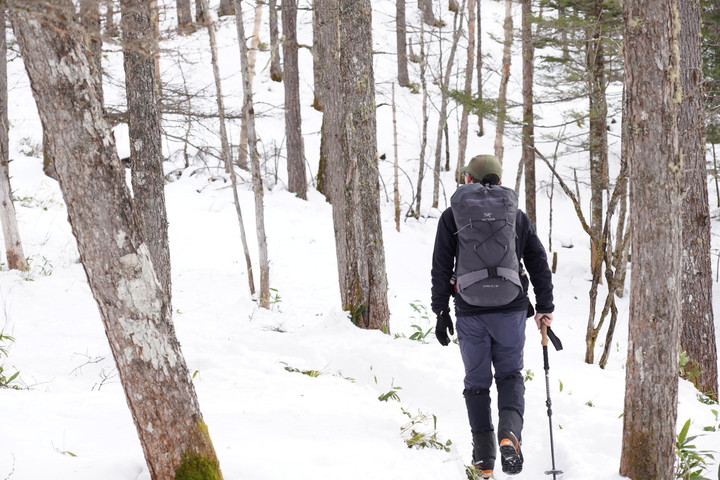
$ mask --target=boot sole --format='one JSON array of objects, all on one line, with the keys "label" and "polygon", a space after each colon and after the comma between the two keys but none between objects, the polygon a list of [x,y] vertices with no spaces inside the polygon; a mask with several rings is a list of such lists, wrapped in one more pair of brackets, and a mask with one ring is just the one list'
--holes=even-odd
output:
[{"label": "boot sole", "polygon": [[520,473],[523,467],[523,458],[521,454],[515,450],[515,448],[511,445],[500,446],[501,457],[502,471],[507,474],[512,475]]}]

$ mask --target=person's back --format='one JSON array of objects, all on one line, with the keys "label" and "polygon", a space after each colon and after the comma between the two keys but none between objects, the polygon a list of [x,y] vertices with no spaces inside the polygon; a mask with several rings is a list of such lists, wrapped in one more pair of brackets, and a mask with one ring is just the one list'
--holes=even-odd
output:
[{"label": "person's back", "polygon": [[477,470],[488,479],[492,475],[496,455],[495,432],[491,417],[489,390],[492,384],[494,366],[499,416],[498,433],[503,471],[510,474],[519,473],[522,469],[521,437],[524,411],[523,354],[526,318],[535,313],[527,295],[528,281],[522,265],[527,268],[536,298],[536,323],[551,324],[553,311],[552,280],[545,252],[526,214],[517,208],[517,197],[500,186],[501,168],[496,158],[490,155],[481,155],[473,158],[463,172],[467,184],[458,189],[449,208],[441,216],[437,230],[432,267],[432,310],[437,314],[436,335],[442,346],[451,343],[448,334],[454,333],[449,307],[449,298],[454,296],[459,345],[465,368],[464,392],[473,441],[473,462]]}]

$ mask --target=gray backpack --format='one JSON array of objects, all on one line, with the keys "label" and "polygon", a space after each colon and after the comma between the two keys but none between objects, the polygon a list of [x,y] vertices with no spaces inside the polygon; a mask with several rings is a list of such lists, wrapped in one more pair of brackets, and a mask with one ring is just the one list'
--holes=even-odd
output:
[{"label": "gray backpack", "polygon": [[451,206],[457,228],[458,247],[455,276],[455,289],[465,302],[472,305],[490,307],[506,305],[515,299],[522,289],[519,274],[519,263],[516,253],[516,216],[518,208],[518,197],[512,189],[497,185],[484,185],[477,182],[460,186],[451,198]]}]

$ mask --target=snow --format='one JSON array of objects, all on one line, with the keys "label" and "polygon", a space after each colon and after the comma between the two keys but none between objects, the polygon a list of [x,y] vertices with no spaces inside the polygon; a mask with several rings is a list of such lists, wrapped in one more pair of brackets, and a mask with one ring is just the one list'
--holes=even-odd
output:
[{"label": "snow", "polygon": [[[435,325],[429,310],[431,256],[439,210],[429,208],[433,175],[426,173],[422,218],[403,220],[400,233],[395,230],[392,201],[392,119],[389,106],[391,83],[394,78],[394,1],[376,0],[374,7],[379,153],[388,155],[381,163],[381,198],[391,314],[391,335],[355,328],[340,307],[331,206],[312,187],[305,202],[286,191],[284,159],[275,155],[274,148],[283,148],[282,85],[268,80],[268,51],[259,51],[255,86],[261,150],[267,154],[265,210],[272,290],[272,309],[262,310],[251,296],[229,180],[214,158],[191,149],[191,167],[184,169],[179,141],[165,140],[166,170],[182,172],[166,186],[172,264],[175,329],[226,479],[413,479],[462,478],[471,456],[470,435],[462,392],[463,368],[457,343],[443,348],[430,333],[424,342],[409,340],[418,325],[424,333]],[[32,265],[28,272],[0,270],[0,331],[15,338],[2,365],[7,375],[19,371],[19,390],[0,388],[0,479],[146,480],[150,478],[97,310],[86,281],[57,183],[42,174],[39,123],[21,61],[10,63],[11,173],[23,245]],[[559,257],[555,281],[556,307],[554,328],[566,349],[549,354],[556,465],[568,479],[617,480],[621,448],[629,294],[618,301],[620,316],[607,369],[584,363],[589,285],[589,243],[567,198],[557,188],[554,200],[553,246]],[[527,383],[524,440],[525,469],[516,479],[542,479],[551,466],[545,384],[539,333],[531,320],[527,325],[525,364]],[[192,100],[196,109],[214,111],[214,94],[206,33],[198,32],[188,37],[167,36],[162,64],[163,76],[178,85],[185,74],[192,89],[206,96]],[[421,129],[421,96],[396,87],[401,163],[401,196],[406,210],[416,181]],[[719,407],[700,403],[692,385],[680,381],[677,431],[690,418],[697,448],[720,451],[720,433],[701,431],[710,425],[720,430]],[[217,25],[223,85],[228,108],[238,110],[242,101],[234,20],[227,18]],[[311,55],[301,48],[301,96],[306,157],[312,174],[317,172],[320,114],[312,109]],[[411,421],[405,412],[430,418],[421,431],[432,432],[435,415],[438,442],[452,441],[449,450],[408,448],[400,431]],[[502,5],[485,1],[482,20],[489,65],[499,65],[500,45],[489,37],[502,38]],[[257,271],[253,195],[248,173],[242,173],[240,197],[251,254]],[[122,104],[122,57],[115,46],[105,61],[114,83],[105,83],[107,102]],[[547,247],[549,227],[548,170],[539,163],[538,232]],[[520,154],[517,128],[510,128],[505,139],[505,184],[512,184]],[[495,125],[487,120],[485,136],[469,135],[468,155],[491,151]],[[192,131],[195,142],[217,148],[216,125],[206,119]],[[299,11],[299,43],[311,44],[310,11]],[[454,189],[453,173],[442,173],[441,210]],[[561,123],[561,106],[543,105],[542,113],[548,124]],[[519,96],[520,63],[515,54],[510,96]],[[583,154],[569,154],[562,158],[561,172],[583,163]],[[437,114],[432,104],[427,158],[432,158]],[[117,127],[118,150],[129,152],[126,126]],[[496,92],[497,75],[487,71],[486,92]],[[245,1],[246,30],[251,33],[253,5]],[[167,1],[164,25],[173,25],[173,2]],[[419,14],[408,1],[408,21],[418,26]],[[451,111],[451,140],[457,129],[459,109]],[[183,73],[178,69],[174,47],[182,47]],[[237,139],[240,123],[231,121],[228,130]],[[397,398],[379,402],[379,396],[395,391]],[[175,133],[182,138],[185,126],[175,121]],[[464,50],[459,47],[456,63],[464,66]],[[706,475],[719,470],[717,457]],[[411,64],[411,78],[417,79],[417,65]],[[602,354],[603,330],[595,356]],[[539,147],[549,156],[554,144]]]}]

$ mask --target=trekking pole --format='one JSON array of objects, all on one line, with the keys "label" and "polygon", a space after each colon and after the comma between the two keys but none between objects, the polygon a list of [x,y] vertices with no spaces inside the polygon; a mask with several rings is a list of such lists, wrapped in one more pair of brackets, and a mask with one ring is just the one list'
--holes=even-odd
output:
[{"label": "trekking pole", "polygon": [[559,339],[549,327],[543,323],[541,327],[544,364],[546,389],[547,397],[546,401],[549,424],[552,470],[546,471],[545,474],[553,476],[553,480],[557,480],[557,475],[564,473],[560,470],[556,469],[555,463],[553,434],[552,421],[552,405],[550,397],[549,369],[548,350],[548,340],[551,340],[556,350],[562,350],[562,344]]}]

